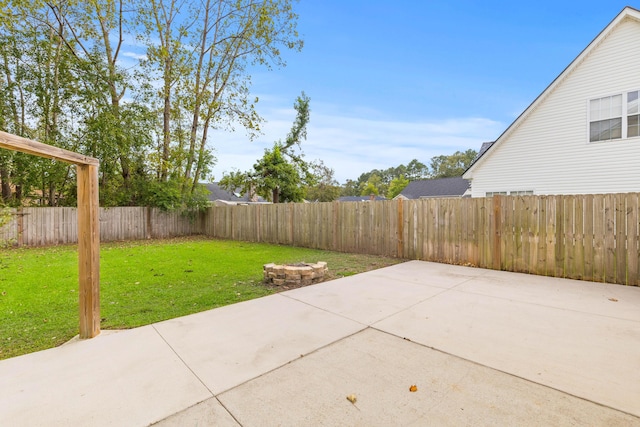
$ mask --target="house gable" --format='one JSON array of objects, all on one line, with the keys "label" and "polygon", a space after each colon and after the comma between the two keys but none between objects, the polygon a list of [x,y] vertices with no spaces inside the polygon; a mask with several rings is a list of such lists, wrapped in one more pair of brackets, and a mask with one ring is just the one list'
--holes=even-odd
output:
[{"label": "house gable", "polygon": [[640,136],[607,141],[589,142],[590,100],[640,90],[640,11],[626,7],[598,36],[506,130],[486,152],[476,160],[463,176],[472,180],[472,196],[482,197],[491,192],[533,192],[537,194],[577,194],[639,191],[640,187],[640,174],[636,173],[636,163],[640,156]]}]

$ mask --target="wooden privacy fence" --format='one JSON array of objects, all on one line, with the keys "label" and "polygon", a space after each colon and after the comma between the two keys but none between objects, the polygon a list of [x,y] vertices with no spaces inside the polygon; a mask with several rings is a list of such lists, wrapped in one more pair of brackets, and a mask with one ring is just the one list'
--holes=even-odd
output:
[{"label": "wooden privacy fence", "polygon": [[[189,215],[146,208],[100,208],[100,233],[102,241],[156,238],[200,234],[218,238],[289,245],[354,253],[362,253],[458,264],[543,275],[633,285],[639,286],[639,193],[624,194],[559,196],[498,196],[491,198],[435,199],[392,201],[232,206],[214,206],[201,214]],[[16,212],[14,221],[0,230],[0,239],[17,238],[24,246],[76,242],[75,208],[25,208]]]},{"label": "wooden privacy fence", "polygon": [[624,194],[560,196],[498,196],[491,198],[435,199],[375,202],[227,206],[210,208],[203,221],[203,233],[218,238],[282,244],[355,253],[362,253],[458,264],[466,264],[480,267],[543,275],[639,286],[639,193]]},{"label": "wooden privacy fence", "polygon": [[[201,214],[195,213],[184,214],[177,212],[165,212],[159,209],[142,207],[99,208],[100,241],[138,240],[156,238],[164,238],[197,234],[202,234]],[[0,241],[19,246],[40,246],[73,243],[78,242],[77,217],[77,209],[69,207],[16,208],[11,210],[13,218],[5,227],[0,228]]]}]

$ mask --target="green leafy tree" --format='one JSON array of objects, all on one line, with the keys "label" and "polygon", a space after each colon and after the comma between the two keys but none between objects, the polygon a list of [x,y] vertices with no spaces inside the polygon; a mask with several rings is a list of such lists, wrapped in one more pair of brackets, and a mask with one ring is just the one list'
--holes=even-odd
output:
[{"label": "green leafy tree", "polygon": [[334,170],[326,165],[322,161],[318,161],[311,164],[313,176],[314,174],[316,178],[316,185],[308,185],[306,188],[306,194],[305,198],[310,201],[329,202],[336,200],[340,195],[341,189],[338,183],[334,178]]},{"label": "green leafy tree", "polygon": [[359,195],[364,196],[386,194],[388,188],[388,184],[384,182],[383,178],[380,176],[379,171],[375,170],[369,175],[367,180],[359,185],[360,190]]},{"label": "green leafy tree", "polygon": [[299,50],[303,45],[296,32],[297,16],[293,11],[292,0],[252,1],[204,0],[197,4],[174,0],[140,1],[142,23],[145,29],[144,39],[149,48],[141,78],[151,75],[158,76],[163,83],[160,91],[149,88],[150,96],[158,107],[161,123],[160,129],[161,141],[158,145],[157,162],[159,180],[164,181],[178,174],[185,184],[183,190],[193,192],[205,169],[215,160],[208,146],[209,128],[226,128],[231,123],[240,123],[253,138],[262,120],[254,109],[257,99],[249,96],[250,75],[246,72],[249,66],[281,67],[285,65],[281,55],[281,48]]},{"label": "green leafy tree", "polygon": [[341,187],[340,191],[340,195],[343,196],[357,196],[360,194],[358,181],[348,179]]},{"label": "green leafy tree", "polygon": [[425,179],[429,177],[429,168],[424,164],[420,162],[416,159],[412,159],[408,164],[407,163],[405,176],[408,181],[413,181]]},{"label": "green leafy tree", "polygon": [[304,194],[302,183],[302,179],[299,171],[294,164],[288,161],[283,154],[282,147],[277,144],[270,150],[265,150],[265,154],[254,166],[253,178],[256,193],[261,195],[274,203],[295,202],[299,202],[303,200]]},{"label": "green leafy tree", "polygon": [[342,187],[342,195],[346,196],[357,195],[361,195],[370,182],[377,188],[379,194],[387,194],[393,180],[398,178],[403,177],[411,181],[428,178],[429,176],[429,168],[424,164],[413,158],[407,165],[401,164],[396,167],[391,167],[383,170],[375,169],[360,175],[356,181],[348,180]]},{"label": "green leafy tree", "polygon": [[387,194],[387,199],[392,199],[401,193],[404,188],[408,185],[410,181],[403,176],[395,178],[391,181]]},{"label": "green leafy tree", "polygon": [[310,112],[309,105],[310,99],[303,93],[296,100],[294,106],[297,114],[291,129],[284,142],[280,141],[275,142],[272,149],[266,149],[264,156],[255,163],[252,171],[244,172],[235,172],[224,176],[220,183],[223,188],[232,191],[239,188],[244,192],[253,191],[274,203],[290,202],[298,202],[303,200],[305,186],[311,186],[316,184],[316,176],[312,173],[310,164],[304,160],[304,155],[299,151],[302,140],[307,138],[306,128],[309,121]]},{"label": "green leafy tree", "polygon": [[360,195],[363,196],[370,196],[374,195],[376,196],[380,195],[378,187],[372,181],[368,181],[361,191]]},{"label": "green leafy tree", "polygon": [[431,178],[460,177],[471,164],[478,153],[474,149],[469,149],[463,152],[457,151],[451,155],[444,155],[433,157],[430,162],[430,172]]}]

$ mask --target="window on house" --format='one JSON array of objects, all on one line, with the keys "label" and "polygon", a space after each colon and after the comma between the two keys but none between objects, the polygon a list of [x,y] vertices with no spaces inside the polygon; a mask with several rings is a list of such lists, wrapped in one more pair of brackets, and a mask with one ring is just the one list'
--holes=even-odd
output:
[{"label": "window on house", "polygon": [[613,140],[622,138],[622,94],[590,100],[590,142]]},{"label": "window on house", "polygon": [[627,92],[627,137],[633,137],[640,136],[640,122],[639,97],[639,91]]},{"label": "window on house", "polygon": [[509,195],[513,196],[522,195],[534,195],[534,191],[532,190],[519,190],[517,191],[511,191],[487,192],[485,193],[485,197],[492,197],[495,195]]},{"label": "window on house", "polygon": [[589,141],[592,142],[613,140],[640,137],[640,90],[636,90],[610,96],[589,100]]}]

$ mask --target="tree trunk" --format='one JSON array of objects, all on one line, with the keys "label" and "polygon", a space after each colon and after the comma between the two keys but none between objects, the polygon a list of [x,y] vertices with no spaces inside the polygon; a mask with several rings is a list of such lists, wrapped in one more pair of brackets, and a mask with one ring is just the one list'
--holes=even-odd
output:
[{"label": "tree trunk", "polygon": [[171,62],[167,59],[165,62],[165,71],[164,98],[163,121],[163,138],[161,162],[160,168],[161,170],[160,178],[162,182],[166,182],[168,177],[168,167],[170,147],[171,137],[170,131],[171,115],[171,102],[170,95],[171,91],[170,78],[172,72],[171,69]]},{"label": "tree trunk", "polygon": [[6,168],[2,167],[0,170],[1,193],[2,197],[2,201],[9,202],[11,195],[11,189],[8,170]]}]

